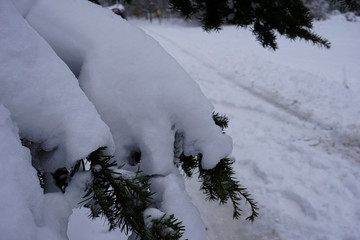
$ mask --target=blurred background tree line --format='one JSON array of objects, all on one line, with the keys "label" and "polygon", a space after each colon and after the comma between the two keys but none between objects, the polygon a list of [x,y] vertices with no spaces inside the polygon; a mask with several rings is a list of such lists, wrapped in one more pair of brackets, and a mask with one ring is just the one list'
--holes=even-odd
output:
[{"label": "blurred background tree line", "polygon": [[151,22],[153,18],[159,17],[164,18],[180,17],[180,14],[177,13],[177,11],[172,10],[170,5],[169,0],[98,0],[98,4],[102,5],[104,7],[111,7],[124,8],[124,13],[125,11],[126,16],[149,19]]},{"label": "blurred background tree line", "polygon": [[[145,18],[151,20],[155,17],[169,18],[174,17],[180,17],[181,15],[176,11],[171,8],[170,0],[89,0],[105,7],[118,7],[123,8],[127,16],[131,16],[141,18]],[[348,13],[348,20],[352,20],[350,12],[351,13],[358,16],[360,15],[360,11],[359,9],[355,11],[348,8],[344,7],[344,2],[348,2],[346,0],[342,1],[326,0],[302,0],[304,4],[310,11],[310,13],[314,19],[321,20],[328,18],[329,15],[334,12]],[[359,6],[360,4],[360,0],[354,0]],[[197,16],[192,16],[195,18]]]}]

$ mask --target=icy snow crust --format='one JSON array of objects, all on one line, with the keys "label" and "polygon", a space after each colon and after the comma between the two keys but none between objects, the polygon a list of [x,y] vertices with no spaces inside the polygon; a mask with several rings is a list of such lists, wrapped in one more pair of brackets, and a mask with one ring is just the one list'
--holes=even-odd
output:
[{"label": "icy snow crust", "polygon": [[[141,30],[113,14],[110,10],[101,8],[85,0],[55,0],[21,1],[1,0],[0,5],[0,101],[8,110],[1,108],[1,118],[7,123],[1,128],[0,136],[5,144],[14,146],[8,154],[2,147],[2,163],[8,171],[4,176],[7,190],[1,192],[1,206],[12,205],[13,195],[2,198],[11,188],[20,204],[17,211],[14,205],[9,209],[25,216],[22,220],[26,235],[23,239],[66,239],[67,223],[73,209],[81,200],[84,186],[89,179],[87,175],[76,174],[64,194],[58,192],[42,194],[29,152],[24,150],[20,143],[21,138],[39,145],[44,152],[36,156],[41,168],[50,172],[62,167],[69,167],[101,146],[107,146],[108,154],[113,154],[120,164],[125,163],[134,151],[141,151],[140,167],[145,173],[157,175],[151,186],[157,191],[156,205],[161,211],[176,215],[187,228],[184,238],[206,240],[205,228],[199,215],[186,192],[182,179],[174,165],[174,137],[176,132],[181,132],[184,137],[183,149],[186,155],[203,153],[203,168],[213,168],[220,159],[229,155],[232,149],[232,141],[212,120],[213,105],[204,97],[199,87],[178,64],[175,60],[162,49],[159,44]],[[9,239],[18,239],[14,228],[9,228],[2,237]],[[7,215],[0,214],[1,227],[7,227]],[[25,184],[25,178],[29,179],[26,183],[29,187],[24,191],[15,184]],[[19,127],[19,132],[8,133],[15,125]],[[15,140],[9,143],[4,140],[9,135]],[[15,179],[19,174],[26,174],[23,179]],[[25,154],[16,157],[20,150]],[[128,171],[133,168],[127,163]],[[9,111],[13,124],[9,119]],[[15,169],[22,172],[15,173]]]}]

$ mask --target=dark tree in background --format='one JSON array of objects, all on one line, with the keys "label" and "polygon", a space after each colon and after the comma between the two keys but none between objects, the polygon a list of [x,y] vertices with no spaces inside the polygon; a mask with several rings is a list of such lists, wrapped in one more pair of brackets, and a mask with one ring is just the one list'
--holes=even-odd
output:
[{"label": "dark tree in background", "polygon": [[330,14],[335,11],[338,11],[342,13],[355,13],[356,15],[360,15],[360,10],[356,7],[360,5],[360,0],[352,1],[345,1],[323,0],[302,0],[304,4],[308,9],[309,7],[310,14],[314,19],[321,20],[327,19],[329,15]]},{"label": "dark tree in background", "polygon": [[204,30],[208,31],[215,30],[220,30],[222,25],[227,24],[233,24],[243,28],[249,28],[264,48],[277,49],[277,34],[282,35],[292,40],[301,39],[312,42],[314,44],[321,47],[330,48],[330,42],[312,31],[312,23],[314,19],[324,19],[330,11],[337,10],[341,12],[351,11],[360,14],[359,10],[360,0],[258,0],[89,0],[107,6],[120,3],[125,6],[127,16],[145,17],[151,20],[158,12],[162,15],[156,17],[181,16],[187,19],[194,19],[199,21]]},{"label": "dark tree in background", "polygon": [[144,17],[152,22],[153,17],[156,17],[156,13],[160,10],[160,13],[165,13],[168,8],[169,10],[169,4],[168,0],[132,0],[131,3],[126,6],[127,11],[138,17]]},{"label": "dark tree in background", "polygon": [[[312,32],[312,22],[314,18],[310,13],[309,9],[302,0],[206,0],[170,0],[172,8],[180,11],[185,18],[189,18],[196,16],[200,21],[203,28],[208,31],[213,30],[219,30],[223,24],[230,23],[245,28],[250,27],[257,40],[261,43],[263,47],[277,49],[276,36],[276,32],[290,39],[303,39],[322,47],[329,48],[330,44],[327,40]],[[355,0],[333,0],[331,2],[340,4],[344,9],[355,10],[358,4]]]},{"label": "dark tree in background", "polygon": [[[97,3],[105,7],[111,7],[109,6],[119,7],[119,5],[125,6],[125,11],[127,16],[143,17],[150,20],[150,23],[154,17],[168,18],[172,16],[173,11],[170,9],[170,5],[169,0],[88,0]],[[178,17],[180,15],[175,15]]]},{"label": "dark tree in background", "polygon": [[100,2],[97,0],[89,0],[89,1],[94,3],[100,5]]}]

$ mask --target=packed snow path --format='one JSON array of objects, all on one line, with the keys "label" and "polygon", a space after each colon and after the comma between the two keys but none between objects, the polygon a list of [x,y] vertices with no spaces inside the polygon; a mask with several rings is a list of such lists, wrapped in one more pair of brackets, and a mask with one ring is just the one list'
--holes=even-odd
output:
[{"label": "packed snow path", "polygon": [[[267,93],[265,89],[259,89],[259,87],[249,86],[248,82],[243,82],[237,78],[238,72],[239,71],[235,71],[235,73],[228,73],[217,70],[217,66],[207,62],[199,57],[195,55],[172,40],[154,31],[149,28],[144,27],[144,30],[150,35],[158,39],[159,42],[166,46],[166,43],[171,44],[180,51],[186,55],[179,59],[188,59],[187,62],[196,63],[193,65],[198,65],[199,68],[195,69],[203,69],[207,72],[214,78],[214,77],[219,79],[215,82],[210,82],[210,85],[215,85],[214,87],[210,86],[211,89],[217,89],[218,85],[226,84],[229,89],[234,89],[239,94],[244,95],[245,99],[251,99],[250,104],[254,101],[252,97],[259,99],[264,105],[269,104],[282,111],[299,119],[303,121],[309,122],[321,128],[326,130],[333,129],[332,127],[322,123],[318,122],[310,117],[310,114],[299,110],[294,109],[294,104],[288,104],[282,99],[277,96],[272,96],[272,94]],[[203,79],[198,77],[197,79],[200,84],[204,85],[209,84],[209,79]],[[241,106],[235,105],[232,103],[222,101],[220,104],[228,105],[232,105],[236,108],[241,108]],[[215,97],[212,101],[219,104],[219,103]],[[250,109],[256,110],[256,107]],[[192,57],[194,61],[190,61]],[[243,77],[246,74],[242,73]],[[162,39],[163,41],[159,40]]]}]

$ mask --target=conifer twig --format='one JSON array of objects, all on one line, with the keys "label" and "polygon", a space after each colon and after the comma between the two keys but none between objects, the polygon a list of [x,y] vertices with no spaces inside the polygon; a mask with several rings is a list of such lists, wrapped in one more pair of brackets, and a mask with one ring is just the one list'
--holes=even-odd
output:
[{"label": "conifer twig", "polygon": [[91,209],[90,217],[95,218],[101,216],[105,216],[109,223],[109,231],[118,228],[127,234],[131,231],[141,238],[141,240],[177,240],[181,238],[185,229],[181,222],[172,215],[168,216],[166,214],[160,219],[152,219],[152,223],[150,227],[145,226],[144,211],[152,204],[151,197],[153,194],[150,190],[150,184],[147,182],[148,176],[142,175],[140,170],[132,174],[127,174],[123,175],[120,170],[124,165],[117,167],[116,161],[112,160],[112,156],[104,155],[103,152],[106,148],[102,147],[90,154],[87,159],[91,163],[90,170],[93,176],[93,182],[87,186],[86,193],[84,197],[89,203],[85,205]]},{"label": "conifer twig", "polygon": [[[233,218],[236,219],[240,218],[241,214],[240,201],[243,199],[250,204],[251,211],[251,215],[245,219],[253,222],[258,215],[258,211],[259,209],[256,202],[251,197],[246,188],[240,185],[240,184],[234,177],[235,173],[232,167],[234,160],[228,158],[224,158],[212,169],[203,169],[201,164],[202,158],[202,154],[198,154],[194,156],[186,156],[183,151],[179,153],[182,147],[184,135],[181,133],[176,133],[174,145],[174,154],[177,159],[177,166],[183,170],[187,177],[192,177],[196,170],[199,174],[199,178],[202,183],[200,188],[205,195],[207,200],[215,201],[219,201],[220,204],[224,204],[231,200],[233,207]],[[224,115],[217,113],[213,113],[213,117],[214,123],[220,127],[223,130],[228,127],[228,118]]]}]

